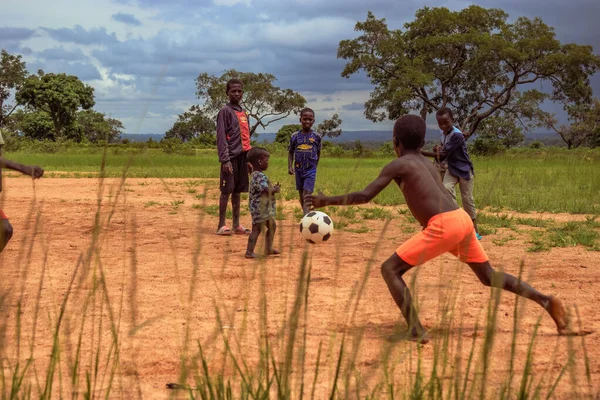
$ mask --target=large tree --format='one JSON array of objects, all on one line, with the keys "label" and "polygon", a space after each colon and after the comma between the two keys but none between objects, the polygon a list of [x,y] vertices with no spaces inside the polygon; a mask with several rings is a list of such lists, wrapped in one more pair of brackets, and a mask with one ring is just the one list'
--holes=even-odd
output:
[{"label": "large tree", "polygon": [[[512,113],[516,119],[529,118],[514,106],[518,91],[535,82],[546,82],[554,89],[548,96],[551,100],[568,101],[578,104],[589,101],[591,94],[589,78],[600,65],[600,57],[593,53],[592,47],[573,44],[562,44],[555,36],[554,29],[548,26],[540,19],[518,18],[512,23],[507,22],[508,15],[500,9],[487,9],[474,5],[457,12],[442,8],[423,8],[417,11],[414,21],[404,25],[404,29],[389,30],[384,19],[377,19],[370,11],[365,22],[357,22],[355,29],[362,34],[354,39],[340,41],[337,57],[348,61],[341,76],[348,77],[362,70],[376,87],[365,105],[365,116],[372,121],[396,118],[411,111],[418,111],[423,118],[441,107],[448,106],[454,110],[457,121],[467,136],[474,133],[482,121],[498,112]],[[526,91],[519,98],[529,98]]]},{"label": "large tree", "polygon": [[31,75],[25,80],[16,96],[18,102],[35,110],[47,112],[53,122],[54,128],[54,139],[68,136],[68,133],[73,131],[78,109],[91,109],[94,105],[94,89],[81,81],[78,77],[62,73],[58,74],[50,73],[46,74],[40,69],[37,75]]},{"label": "large tree", "polygon": [[169,131],[167,131],[165,137],[168,138],[176,138],[181,140],[182,142],[186,142],[196,138],[203,134],[216,134],[216,125],[214,119],[208,116],[204,109],[197,105],[193,105],[189,110],[179,115],[177,120]]},{"label": "large tree", "polygon": [[253,135],[258,127],[266,128],[270,124],[288,117],[292,113],[298,113],[306,104],[304,97],[290,89],[282,89],[274,84],[275,76],[267,73],[259,73],[239,72],[235,70],[228,70],[218,77],[203,73],[198,76],[196,80],[197,89],[196,96],[205,102],[205,110],[210,114],[216,114],[223,105],[228,102],[226,91],[226,83],[229,79],[238,78],[244,83],[244,94],[241,104],[253,121],[250,126],[250,134]]},{"label": "large tree", "polygon": [[25,79],[27,74],[26,65],[21,59],[21,55],[12,55],[2,48],[1,52],[0,67],[0,127],[4,125],[5,121],[18,106],[18,102],[8,103],[9,100],[15,91],[18,90]]}]

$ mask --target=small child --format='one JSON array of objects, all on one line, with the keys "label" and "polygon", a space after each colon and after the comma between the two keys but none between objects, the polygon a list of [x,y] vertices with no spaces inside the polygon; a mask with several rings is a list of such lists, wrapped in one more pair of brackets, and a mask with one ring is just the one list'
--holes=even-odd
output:
[{"label": "small child", "polygon": [[281,253],[273,248],[273,242],[276,229],[275,214],[276,216],[276,207],[275,194],[280,192],[280,188],[279,184],[272,186],[264,171],[268,170],[270,154],[266,149],[259,147],[254,147],[248,151],[248,163],[250,164],[252,172],[249,190],[249,208],[252,218],[252,230],[248,240],[247,250],[245,256],[247,258],[257,258],[258,256],[254,253],[254,249],[259,236],[263,229],[266,227],[265,256],[279,254]]},{"label": "small child", "polygon": [[320,158],[321,146],[321,137],[311,129],[314,122],[315,115],[313,110],[309,108],[304,108],[300,114],[300,121],[303,128],[292,135],[288,149],[288,174],[295,175],[296,181],[296,188],[299,192],[300,203],[304,214],[308,213],[309,209],[304,202],[304,196],[313,193],[315,184],[317,167]]}]

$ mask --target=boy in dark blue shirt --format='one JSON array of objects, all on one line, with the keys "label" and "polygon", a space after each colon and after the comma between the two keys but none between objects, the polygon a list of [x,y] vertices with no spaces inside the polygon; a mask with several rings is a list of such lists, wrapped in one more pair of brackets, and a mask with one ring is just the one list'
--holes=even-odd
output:
[{"label": "boy in dark blue shirt", "polygon": [[420,151],[423,156],[434,157],[438,162],[447,162],[447,169],[443,176],[443,184],[450,193],[456,202],[455,185],[459,185],[463,207],[472,220],[474,226],[477,239],[481,239],[476,224],[476,211],[473,194],[474,168],[468,154],[465,139],[463,133],[453,125],[453,115],[451,110],[444,106],[437,111],[436,116],[438,125],[442,132],[441,145],[437,152],[432,152]]},{"label": "boy in dark blue shirt", "polygon": [[296,181],[296,188],[299,192],[300,203],[305,216],[310,211],[304,202],[304,195],[313,193],[315,183],[317,166],[320,158],[321,146],[321,137],[311,129],[314,122],[314,111],[309,108],[304,108],[300,114],[300,121],[303,128],[292,135],[288,149],[288,171],[290,175],[295,175]]}]

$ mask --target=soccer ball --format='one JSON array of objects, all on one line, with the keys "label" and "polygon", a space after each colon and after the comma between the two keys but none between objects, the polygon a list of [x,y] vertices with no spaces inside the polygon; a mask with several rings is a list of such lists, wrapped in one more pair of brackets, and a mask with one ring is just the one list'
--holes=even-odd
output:
[{"label": "soccer ball", "polygon": [[299,225],[302,236],[309,242],[313,244],[320,243],[328,240],[333,232],[334,228],[333,222],[329,216],[323,212],[319,211],[311,211],[304,216]]}]

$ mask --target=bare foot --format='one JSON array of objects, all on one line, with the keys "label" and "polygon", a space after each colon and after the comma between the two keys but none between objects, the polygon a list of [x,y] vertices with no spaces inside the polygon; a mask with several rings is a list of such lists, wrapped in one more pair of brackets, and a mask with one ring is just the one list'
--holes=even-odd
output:
[{"label": "bare foot", "polygon": [[247,253],[249,252],[245,253],[245,258],[250,259],[255,259],[260,258],[259,255],[258,255],[254,253]]},{"label": "bare foot", "polygon": [[407,332],[400,333],[396,333],[389,336],[387,340],[391,342],[397,342],[406,340],[414,342],[421,344],[427,344],[430,340],[427,333],[418,334],[414,333],[410,334]]},{"label": "bare foot", "polygon": [[567,319],[566,312],[561,300],[553,296],[550,298],[550,302],[547,308],[548,312],[553,319],[557,327],[558,335],[568,335],[569,333],[567,329]]},{"label": "bare foot", "polygon": [[266,255],[277,255],[281,254],[280,251],[274,249],[270,249],[272,250],[266,252]]}]

